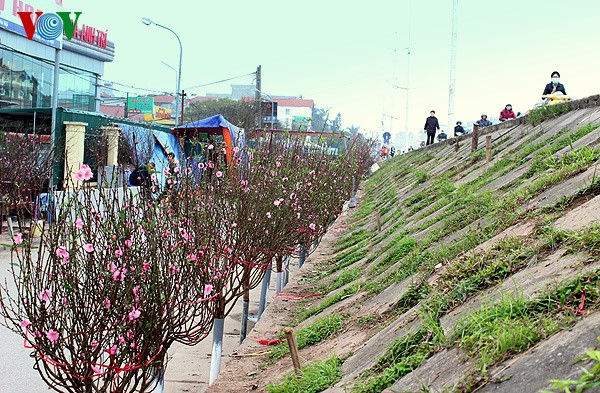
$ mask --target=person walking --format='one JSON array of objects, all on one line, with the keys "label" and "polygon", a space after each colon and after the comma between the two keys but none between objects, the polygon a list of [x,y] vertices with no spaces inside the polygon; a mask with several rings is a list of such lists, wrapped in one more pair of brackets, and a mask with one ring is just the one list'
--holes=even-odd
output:
[{"label": "person walking", "polygon": [[429,145],[434,143],[436,131],[440,129],[439,123],[437,118],[435,116],[435,112],[436,111],[432,110],[429,117],[427,117],[424,128],[425,132],[427,135],[427,140],[426,145]]}]

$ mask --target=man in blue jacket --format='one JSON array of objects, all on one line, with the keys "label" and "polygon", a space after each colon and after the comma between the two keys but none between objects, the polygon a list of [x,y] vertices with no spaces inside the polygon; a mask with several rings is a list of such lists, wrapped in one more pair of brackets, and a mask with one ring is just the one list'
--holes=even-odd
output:
[{"label": "man in blue jacket", "polygon": [[440,128],[438,120],[435,116],[435,112],[433,109],[430,113],[430,116],[426,119],[426,123],[425,124],[424,129],[427,134],[427,140],[426,145],[429,145],[434,143],[435,135],[437,130],[441,129]]}]

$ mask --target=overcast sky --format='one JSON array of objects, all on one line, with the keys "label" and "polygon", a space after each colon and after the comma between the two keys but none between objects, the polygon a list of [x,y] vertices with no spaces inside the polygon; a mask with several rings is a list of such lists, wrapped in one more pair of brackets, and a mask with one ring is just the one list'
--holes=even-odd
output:
[{"label": "overcast sky", "polygon": [[[407,51],[410,29],[410,104],[409,129],[414,132],[422,130],[425,117],[434,108],[442,125],[447,123],[451,19],[452,0],[393,0],[347,1],[335,0],[271,1],[226,0],[210,1],[174,0],[170,1],[148,0],[64,0],[63,10],[83,11],[80,21],[108,31],[108,38],[116,44],[115,61],[106,65],[105,79],[162,91],[175,91],[175,72],[160,62],[177,67],[179,49],[175,36],[163,29],[142,24],[141,17],[147,17],[176,31],[183,44],[183,66],[182,87],[190,93],[230,92],[230,83],[253,84],[253,76],[247,76],[233,81],[196,89],[190,87],[253,72],[262,64],[262,90],[271,95],[300,95],[314,100],[318,107],[331,108],[332,118],[340,111],[344,126],[357,125],[364,131],[381,133],[382,113],[396,117],[391,125],[389,116],[385,118],[385,130],[394,132],[404,129],[406,91],[392,87],[407,85]],[[553,70],[559,70],[567,92],[576,99],[600,92],[600,81],[596,73],[600,60],[598,22],[600,3],[596,0],[561,1],[555,0],[459,0],[456,105],[456,120],[475,120],[484,112],[495,118],[506,103],[511,103],[516,111],[526,112],[538,100]]]}]

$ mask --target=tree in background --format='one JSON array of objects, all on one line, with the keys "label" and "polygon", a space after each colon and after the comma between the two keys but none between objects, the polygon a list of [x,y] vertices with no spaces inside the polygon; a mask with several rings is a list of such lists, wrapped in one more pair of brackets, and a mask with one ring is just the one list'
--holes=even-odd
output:
[{"label": "tree in background", "polygon": [[329,111],[323,108],[314,107],[312,112],[311,127],[313,131],[321,132],[325,131],[326,132],[328,131],[328,127]]},{"label": "tree in background", "polygon": [[247,130],[252,130],[258,126],[258,117],[259,109],[256,101],[239,101],[228,99],[219,99],[195,103],[190,105],[185,115],[189,121],[195,121],[220,114],[231,123]]}]

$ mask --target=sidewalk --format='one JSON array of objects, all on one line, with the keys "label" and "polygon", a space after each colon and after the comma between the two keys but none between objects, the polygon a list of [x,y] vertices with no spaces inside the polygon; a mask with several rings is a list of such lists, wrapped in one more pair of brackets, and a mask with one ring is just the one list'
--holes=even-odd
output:
[{"label": "sidewalk", "polygon": [[[208,387],[212,347],[212,332],[204,340],[194,347],[185,346],[175,343],[169,351],[169,361],[166,372],[165,381],[165,393],[177,393],[181,392],[192,393],[204,393]],[[243,299],[240,298],[225,321],[223,345],[222,368],[228,356],[237,351],[239,344]],[[250,296],[249,315],[256,315],[258,310],[261,285],[251,291]],[[274,272],[271,277],[271,283],[267,298],[267,305],[271,302],[275,291],[276,276]],[[254,336],[251,330],[254,326],[255,322],[249,321],[246,340],[254,340]],[[290,263],[290,268],[292,276],[297,270],[297,259],[292,259]]]}]

